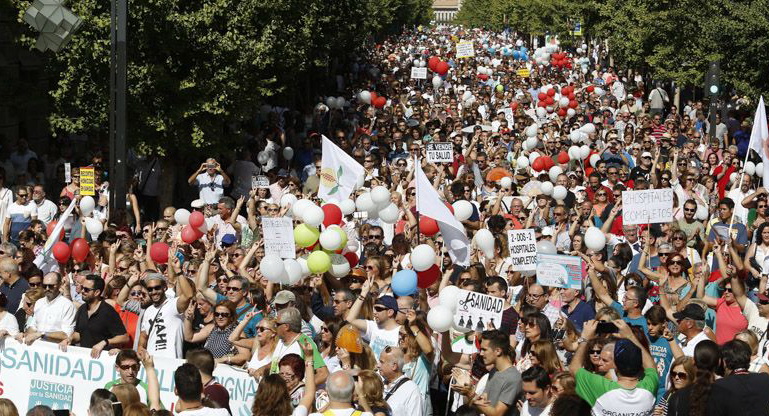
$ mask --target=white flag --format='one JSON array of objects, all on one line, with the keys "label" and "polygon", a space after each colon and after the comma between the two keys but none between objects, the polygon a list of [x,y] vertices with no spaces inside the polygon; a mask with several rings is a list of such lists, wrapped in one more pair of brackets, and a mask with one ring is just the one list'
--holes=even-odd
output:
[{"label": "white flag", "polygon": [[[756,151],[762,159],[763,167],[763,178],[769,178],[769,129],[767,125],[767,120],[763,96],[761,96],[759,101],[754,119],[750,140],[749,148]],[[765,188],[769,189],[767,186],[769,179],[765,179]]]},{"label": "white flag", "polygon": [[359,177],[362,177],[365,173],[363,166],[362,166],[325,136],[322,136],[322,158],[318,197],[324,201],[335,201],[340,202],[348,198],[353,191]]},{"label": "white flag", "polygon": [[417,210],[420,215],[425,215],[437,221],[446,247],[453,262],[453,263],[464,266],[469,266],[470,262],[470,242],[465,233],[464,226],[458,221],[440,198],[423,171],[418,160],[415,164],[416,194]]}]

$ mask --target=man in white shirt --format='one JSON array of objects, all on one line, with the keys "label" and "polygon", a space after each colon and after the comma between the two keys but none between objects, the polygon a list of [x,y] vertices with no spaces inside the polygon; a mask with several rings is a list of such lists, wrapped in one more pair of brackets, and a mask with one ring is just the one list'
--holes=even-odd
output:
[{"label": "man in white shirt", "polygon": [[404,358],[402,350],[398,347],[387,347],[381,352],[378,363],[378,369],[385,382],[384,398],[392,410],[393,416],[420,415],[426,416],[424,409],[423,397],[419,390],[418,385],[403,374]]},{"label": "man in white shirt", "polygon": [[676,312],[672,316],[677,320],[679,333],[685,337],[685,341],[682,343],[681,348],[685,356],[694,357],[694,351],[697,344],[704,340],[709,339],[703,330],[705,323],[705,312],[700,305],[692,303],[688,303],[682,311]]},{"label": "man in white shirt", "polygon": [[57,204],[47,199],[46,198],[46,194],[43,185],[37,184],[34,186],[32,199],[36,206],[37,212],[37,218],[46,224],[52,221],[58,210]]},{"label": "man in white shirt", "polygon": [[550,414],[550,410],[555,399],[551,380],[546,370],[539,366],[533,366],[522,373],[522,389],[525,399],[520,412],[520,416],[546,416]]},{"label": "man in white shirt", "polygon": [[220,164],[213,158],[209,158],[205,163],[202,163],[198,170],[193,173],[188,179],[188,183],[198,187],[199,191],[199,197],[203,200],[206,205],[216,205],[224,193],[224,187],[229,186],[231,180],[221,168]]},{"label": "man in white shirt", "polygon": [[392,296],[383,296],[377,299],[374,306],[374,321],[358,319],[363,304],[370,290],[371,285],[371,281],[367,280],[362,286],[360,294],[348,312],[345,320],[350,323],[363,333],[363,338],[368,341],[374,355],[378,358],[382,350],[389,346],[397,346],[400,328],[395,319],[399,309],[397,302]]},{"label": "man in white shirt", "polygon": [[179,416],[229,416],[230,414],[227,409],[222,408],[216,409],[202,406],[203,387],[202,378],[198,369],[193,364],[185,363],[178,367],[174,373],[174,381],[175,383],[174,392],[178,399],[174,405],[174,413]]},{"label": "man in white shirt", "polygon": [[12,242],[18,245],[18,236],[20,232],[26,229],[30,226],[31,221],[37,218],[37,212],[36,205],[30,201],[30,196],[25,186],[16,186],[16,194],[17,198],[15,202],[9,206],[5,214],[3,226],[3,242]]},{"label": "man in white shirt", "polygon": [[[176,288],[177,297],[166,297],[167,283],[166,277],[159,273],[150,273],[144,280],[152,305],[148,307],[143,316],[141,324],[141,330],[139,346],[154,356],[177,358],[182,358],[183,330],[183,322],[184,314],[194,294],[192,285],[185,276],[178,276]],[[168,267],[169,273],[173,273],[173,267]]]},{"label": "man in white shirt", "polygon": [[733,188],[728,192],[727,197],[735,202],[734,211],[734,221],[737,222],[747,223],[747,218],[749,209],[743,206],[742,202],[748,195],[752,194],[751,188],[752,182],[752,176],[744,173],[742,181],[736,180]]},{"label": "man in white shirt", "polygon": [[[329,404],[325,413],[311,413],[310,416],[351,416],[356,410],[352,404],[352,398],[355,387],[353,378],[350,373],[344,370],[340,370],[333,373],[328,379],[326,383],[326,388],[329,398]],[[373,416],[368,412],[357,413],[357,416]]]},{"label": "man in white shirt", "polygon": [[[207,218],[206,220],[208,228],[211,229],[216,225],[216,230],[215,241],[218,247],[221,247],[223,237],[228,234],[237,236],[242,227],[249,225],[247,221],[244,217],[233,212],[236,206],[235,201],[231,198],[226,196],[219,199],[217,206],[218,211],[218,215]],[[236,215],[235,221],[230,222],[231,215]]]},{"label": "man in white shirt", "polygon": [[46,295],[35,303],[33,316],[28,319],[26,331],[19,334],[16,339],[20,342],[30,344],[38,339],[43,339],[44,341],[59,342],[70,337],[74,333],[75,325],[76,308],[70,300],[60,295],[60,290],[62,278],[60,274],[53,272],[43,276],[42,286]]}]

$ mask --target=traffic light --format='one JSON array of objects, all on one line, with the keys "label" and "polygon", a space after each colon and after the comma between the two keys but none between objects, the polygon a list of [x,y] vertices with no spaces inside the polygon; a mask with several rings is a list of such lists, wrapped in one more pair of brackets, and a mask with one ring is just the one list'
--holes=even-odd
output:
[{"label": "traffic light", "polygon": [[720,84],[720,65],[719,61],[711,61],[709,65],[709,69],[708,73],[706,77],[705,88],[707,94],[711,96],[716,96],[720,95],[721,91]]}]

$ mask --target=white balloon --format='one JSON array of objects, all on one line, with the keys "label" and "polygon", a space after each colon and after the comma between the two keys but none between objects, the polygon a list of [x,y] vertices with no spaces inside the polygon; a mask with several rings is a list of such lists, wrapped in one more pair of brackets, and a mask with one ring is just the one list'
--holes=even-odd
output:
[{"label": "white balloon", "polygon": [[587,145],[582,145],[580,148],[580,159],[584,159],[587,158],[590,153],[591,150],[589,146]]},{"label": "white balloon", "polygon": [[730,184],[736,182],[734,181],[738,179],[738,174],[735,172],[731,174],[729,178],[729,182]]},{"label": "white balloon", "polygon": [[363,102],[367,104],[371,104],[371,93],[368,91],[364,91],[366,90],[359,92],[359,99]]},{"label": "white balloon", "polygon": [[414,248],[411,253],[410,258],[414,270],[419,272],[427,270],[432,267],[435,263],[435,252],[432,247],[426,244],[421,244]]},{"label": "white balloon", "polygon": [[278,256],[265,256],[262,260],[259,267],[261,272],[264,277],[271,281],[276,282],[279,280],[285,271],[283,260]]},{"label": "white balloon", "polygon": [[590,156],[590,165],[594,168],[595,168],[597,163],[600,159],[600,157],[598,154],[594,154]]},{"label": "white balloon", "polygon": [[530,164],[533,164],[534,160],[535,160],[541,155],[537,152],[533,152],[529,154],[529,160]]},{"label": "white balloon", "polygon": [[432,83],[434,88],[437,89],[441,87],[443,83],[443,81],[441,77],[437,75],[435,75],[432,79]]},{"label": "white balloon", "polygon": [[340,96],[336,98],[336,107],[340,109],[344,107],[346,105],[346,101],[345,98]]},{"label": "white balloon", "polygon": [[419,67],[419,59],[414,59],[413,62],[413,66],[418,67]]},{"label": "white balloon", "polygon": [[745,164],[743,169],[745,173],[751,176],[755,174],[756,172],[756,166],[753,162],[749,161],[748,160]]},{"label": "white balloon", "polygon": [[299,262],[294,259],[289,258],[283,260],[284,269],[288,278],[288,285],[294,285],[300,282],[303,276],[302,273],[302,268]]},{"label": "white balloon", "polygon": [[556,185],[553,189],[552,195],[554,199],[558,201],[562,201],[566,198],[567,194],[567,190],[564,186],[560,185]]},{"label": "white balloon", "polygon": [[381,220],[386,223],[391,224],[396,223],[399,217],[399,210],[397,206],[393,203],[389,203],[384,209],[379,210],[378,215]]},{"label": "white balloon", "polygon": [[290,160],[293,158],[294,154],[294,152],[292,148],[290,147],[285,147],[282,152],[283,156],[285,160]]},{"label": "white balloon", "polygon": [[536,112],[537,116],[541,118],[542,118],[546,117],[547,113],[547,111],[546,109],[541,107],[537,107]]},{"label": "white balloon", "polygon": [[330,255],[331,259],[331,267],[329,271],[332,276],[339,278],[345,277],[350,271],[350,265],[346,258],[339,254],[334,253]]},{"label": "white balloon", "polygon": [[539,141],[537,137],[535,136],[531,137],[528,137],[525,142],[528,148],[532,149],[536,148]]},{"label": "white balloon", "polygon": [[296,260],[299,265],[300,265],[303,278],[304,277],[309,276],[311,273],[307,264],[307,255],[299,257]]},{"label": "white balloon", "polygon": [[756,171],[756,175],[759,177],[763,177],[764,175],[763,169],[764,171],[764,166],[762,162],[761,162],[757,164],[755,169]]},{"label": "white balloon", "polygon": [[331,251],[337,250],[341,248],[343,242],[340,233],[331,228],[328,228],[321,232],[319,237],[319,241],[323,249]]},{"label": "white balloon", "polygon": [[429,326],[436,332],[446,332],[453,326],[453,311],[449,307],[442,305],[436,305],[430,309],[427,315],[427,321]]},{"label": "white balloon", "polygon": [[569,117],[570,118],[575,116],[576,115],[576,111],[572,108],[568,108],[567,111],[567,117]]},{"label": "white balloon", "polygon": [[563,169],[559,166],[554,166],[549,169],[549,176],[552,182],[555,182],[558,176],[562,173],[563,173]]},{"label": "white balloon", "polygon": [[540,191],[541,189],[542,194],[550,196],[555,188],[551,182],[543,182],[540,186]]},{"label": "white balloon", "polygon": [[477,247],[483,251],[485,256],[489,258],[494,258],[494,237],[490,230],[484,228],[477,231],[473,239]]},{"label": "white balloon", "polygon": [[551,240],[547,239],[542,239],[536,243],[537,254],[557,254],[556,248],[554,244]]},{"label": "white balloon", "polygon": [[559,99],[559,103],[560,107],[566,107],[569,105],[569,101],[570,101],[568,97],[562,97]]},{"label": "white balloon", "polygon": [[472,92],[471,92],[468,90],[466,90],[463,94],[462,99],[463,101],[467,101],[468,100],[472,97],[473,97]]},{"label": "white balloon", "polygon": [[314,205],[310,205],[302,214],[302,221],[309,226],[316,227],[322,224],[325,214],[321,207]]},{"label": "white balloon", "polygon": [[86,218],[85,223],[86,229],[91,236],[95,239],[102,233],[103,229],[103,224],[98,220],[94,218]]},{"label": "white balloon", "polygon": [[353,214],[355,211],[356,206],[354,201],[353,200],[348,198],[343,201],[339,204],[339,206],[342,212],[345,216]]},{"label": "white balloon", "polygon": [[529,159],[525,156],[519,156],[517,160],[517,165],[516,165],[518,169],[524,169],[528,167],[529,165]]},{"label": "white balloon", "polygon": [[595,124],[591,123],[586,123],[586,124],[580,127],[579,130],[589,134],[592,134],[596,132],[596,128]]},{"label": "white balloon", "polygon": [[570,159],[579,159],[580,157],[580,147],[575,145],[573,145],[569,148],[568,152]]},{"label": "white balloon", "polygon": [[357,198],[356,202],[356,206],[359,211],[371,211],[376,209],[376,205],[373,201],[370,193],[364,193]]},{"label": "white balloon", "polygon": [[290,205],[293,206],[297,201],[297,199],[295,195],[291,194],[285,194],[280,198],[280,203],[281,207],[286,207]]},{"label": "white balloon", "polygon": [[606,237],[604,233],[596,227],[592,226],[585,232],[584,239],[585,245],[590,249],[596,251],[600,251],[605,247],[606,243]]},{"label": "white balloon", "polygon": [[695,215],[697,220],[703,221],[707,220],[708,216],[708,211],[706,206],[702,205],[698,205],[697,208],[696,213]]},{"label": "white balloon", "polygon": [[269,156],[266,151],[262,151],[258,153],[257,159],[260,165],[265,165],[267,164],[269,160]]},{"label": "white balloon", "polygon": [[538,133],[538,125],[534,124],[527,127],[525,132],[527,137],[532,138],[536,138]]},{"label": "white balloon", "polygon": [[303,212],[308,209],[311,205],[315,205],[313,202],[307,199],[299,199],[292,204],[291,212],[295,218],[302,218]]},{"label": "white balloon", "polygon": [[174,218],[177,224],[184,225],[188,225],[189,223],[189,218],[190,214],[191,214],[189,210],[182,208],[175,211]]},{"label": "white balloon", "polygon": [[506,176],[500,179],[500,184],[503,189],[510,189],[512,185],[512,178]]},{"label": "white balloon", "polygon": [[389,203],[391,194],[387,188],[383,186],[376,186],[371,192],[371,199],[375,204],[380,205]]},{"label": "white balloon", "polygon": [[472,203],[466,200],[458,200],[452,204],[454,211],[454,215],[457,220],[462,221],[469,219],[473,212]]},{"label": "white balloon", "polygon": [[598,96],[602,96],[606,94],[605,90],[599,87],[596,87],[594,91]]},{"label": "white balloon", "polygon": [[93,197],[89,196],[85,196],[81,199],[80,204],[80,209],[83,216],[87,216],[91,214],[95,207],[95,201]]},{"label": "white balloon", "polygon": [[457,302],[457,298],[459,294],[459,290],[458,287],[451,285],[445,287],[440,291],[439,295],[439,304],[447,307],[452,310],[452,314],[456,312]]},{"label": "white balloon", "polygon": [[335,108],[336,102],[336,101],[335,97],[327,97],[325,102],[328,107],[331,108]]}]

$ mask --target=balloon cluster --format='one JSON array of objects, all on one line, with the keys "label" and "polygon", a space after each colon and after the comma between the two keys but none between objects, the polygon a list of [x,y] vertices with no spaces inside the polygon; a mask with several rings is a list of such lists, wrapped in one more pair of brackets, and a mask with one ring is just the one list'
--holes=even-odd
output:
[{"label": "balloon cluster", "polygon": [[182,208],[176,211],[174,215],[175,221],[179,224],[183,226],[181,233],[181,238],[183,242],[190,244],[198,240],[209,230],[203,213],[198,211],[191,213],[187,210]]},{"label": "balloon cluster", "polygon": [[376,92],[364,90],[359,93],[358,97],[361,102],[372,105],[378,109],[384,108],[387,104],[387,98],[383,96],[379,96]]},{"label": "balloon cluster", "polygon": [[428,324],[434,331],[441,332],[447,331],[453,327],[457,331],[464,333],[469,332],[470,329],[454,325],[454,316],[456,312],[458,298],[460,294],[458,286],[449,285],[443,288],[439,294],[439,304],[429,309],[427,316],[427,320]]},{"label": "balloon cluster", "polygon": [[67,263],[71,256],[76,262],[80,263],[84,262],[88,257],[90,253],[90,247],[87,241],[82,238],[77,238],[68,245],[66,242],[60,241],[55,243],[52,248],[52,253],[57,262],[61,264]]},{"label": "balloon cluster", "polygon": [[557,69],[572,69],[572,60],[568,57],[566,53],[553,53],[551,56],[550,65]]},{"label": "balloon cluster", "polygon": [[428,61],[428,68],[432,71],[436,73],[441,76],[445,76],[448,72],[450,68],[449,64],[447,62],[443,61],[437,56],[432,56]]},{"label": "balloon cluster", "polygon": [[349,105],[349,103],[342,97],[336,97],[330,96],[326,98],[325,104],[331,109],[341,109],[344,107]]},{"label": "balloon cluster", "polygon": [[430,246],[426,244],[422,244],[415,247],[410,254],[410,259],[413,269],[405,269],[398,272],[393,276],[391,287],[395,295],[400,296],[407,296],[416,293],[418,288],[424,289],[435,283],[440,277],[440,270],[436,262],[436,255],[434,249]]}]

